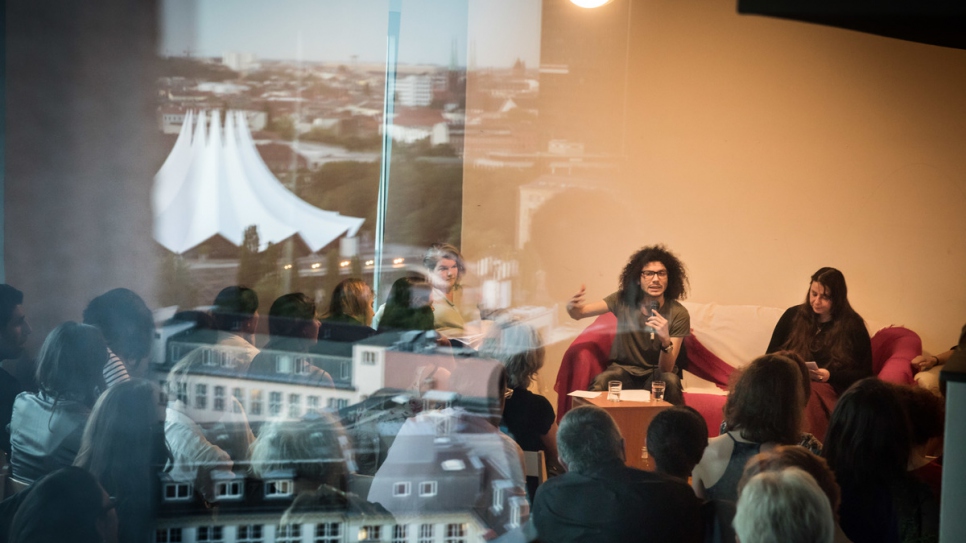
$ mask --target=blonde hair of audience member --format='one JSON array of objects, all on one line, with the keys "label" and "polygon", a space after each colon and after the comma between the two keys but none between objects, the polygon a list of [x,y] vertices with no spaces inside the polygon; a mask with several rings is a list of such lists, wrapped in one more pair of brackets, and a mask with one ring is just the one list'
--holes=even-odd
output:
[{"label": "blonde hair of audience member", "polygon": [[370,286],[363,279],[349,278],[340,282],[333,291],[328,311],[323,319],[330,319],[342,317],[349,317],[366,326],[370,326],[374,315],[373,306],[374,295]]},{"label": "blonde hair of audience member", "polygon": [[36,377],[40,391],[50,398],[56,400],[72,400],[77,401],[89,407],[93,406],[101,390],[106,388],[102,371],[108,357],[106,344],[100,331],[94,326],[68,321],[58,326],[51,331],[42,345],[38,357]]},{"label": "blonde hair of audience member", "polygon": [[835,530],[832,509],[828,499],[814,479],[806,472],[796,467],[775,472],[771,471],[757,474],[746,483],[740,495],[733,524],[738,540],[742,543],[833,543]]},{"label": "blonde hair of audience member", "polygon": [[[764,450],[779,444],[790,445],[800,442],[804,406],[802,381],[802,375],[796,362],[782,355],[771,354],[758,357],[742,371],[734,381],[724,409],[728,432],[710,440],[701,461],[692,473],[692,485],[698,498],[707,498],[707,489],[717,484],[725,474],[730,464],[735,442],[760,444]],[[730,491],[718,498],[730,499]],[[734,479],[730,484],[738,483]]]},{"label": "blonde hair of audience member", "polygon": [[274,421],[262,427],[258,437],[251,447],[251,468],[254,475],[261,478],[274,471],[285,470],[294,470],[297,490],[313,490],[323,484],[341,491],[346,490],[349,471],[345,453],[348,443],[343,427],[331,414],[311,410],[301,421]]}]

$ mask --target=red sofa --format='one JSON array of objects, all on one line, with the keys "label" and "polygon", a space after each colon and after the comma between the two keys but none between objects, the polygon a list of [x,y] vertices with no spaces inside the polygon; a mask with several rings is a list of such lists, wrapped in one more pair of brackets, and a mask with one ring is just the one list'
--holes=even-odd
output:
[{"label": "red sofa", "polygon": [[[595,376],[605,369],[611,345],[616,334],[616,317],[611,313],[604,313],[578,335],[564,354],[554,388],[558,395],[557,410],[557,422],[572,408],[572,397],[567,395],[574,390],[586,390]],[[880,330],[872,337],[873,369],[876,375],[887,381],[906,384],[914,383],[910,361],[922,352],[921,340],[916,333],[903,327],[888,327]],[[684,341],[690,363],[687,371],[725,389],[734,367],[723,361],[700,342],[700,330],[691,333]],[[723,418],[722,410],[727,396],[684,390],[685,403],[698,410],[706,420],[710,436],[716,436]],[[821,420],[834,406],[834,394],[828,384],[812,383],[815,393],[806,411],[806,422],[813,434],[821,439],[824,434],[824,425]]]}]

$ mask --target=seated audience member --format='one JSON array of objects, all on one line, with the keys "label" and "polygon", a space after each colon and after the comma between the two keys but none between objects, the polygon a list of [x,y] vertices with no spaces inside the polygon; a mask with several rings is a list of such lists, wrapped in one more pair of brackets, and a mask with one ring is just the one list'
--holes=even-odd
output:
[{"label": "seated audience member", "polygon": [[[208,409],[209,386],[196,376],[204,376],[199,367],[201,357],[186,356],[171,369],[166,382],[167,404],[164,427],[165,436],[171,455],[167,469],[172,480],[190,482],[205,496],[211,497],[211,473],[217,471],[230,471],[234,460],[243,460],[247,458],[248,449],[254,440],[244,412],[233,396],[226,397],[228,404],[223,412],[214,413]],[[232,429],[223,440],[217,440],[206,432],[202,425],[210,426],[215,424],[224,425]]]},{"label": "seated audience member", "polygon": [[371,326],[374,313],[373,306],[374,296],[371,288],[363,280],[356,278],[349,278],[340,282],[334,289],[326,316],[322,319],[318,339],[322,340],[346,342],[355,342],[374,335],[375,331]]},{"label": "seated audience member", "polygon": [[612,379],[622,381],[624,388],[649,388],[652,380],[663,380],[666,384],[665,399],[672,404],[683,405],[684,401],[680,379],[675,372],[677,359],[682,347],[684,337],[690,333],[690,315],[678,300],[687,297],[688,279],[683,263],[662,245],[643,248],[632,256],[622,272],[618,291],[601,300],[587,303],[584,298],[585,290],[583,285],[567,304],[568,313],[575,320],[610,312],[617,316],[617,332],[610,351],[608,368],[596,377],[591,386],[591,390],[605,390]]},{"label": "seated audience member", "polygon": [[737,485],[747,460],[762,451],[781,444],[797,444],[801,440],[802,408],[804,404],[800,370],[794,361],[784,356],[772,354],[759,357],[743,370],[734,383],[725,405],[724,413],[729,431],[723,435],[711,439],[701,461],[695,468],[692,475],[692,485],[698,498],[737,501]]},{"label": "seated audience member", "polygon": [[831,506],[835,522],[835,543],[849,543],[848,539],[842,531],[838,521],[838,511],[840,503],[840,490],[834,475],[823,458],[816,455],[801,446],[778,446],[771,450],[754,456],[747,464],[738,487],[739,497],[744,486],[750,478],[759,473],[770,471],[780,471],[790,468],[798,468],[811,475],[828,499]]},{"label": "seated audience member", "polygon": [[556,436],[557,428],[553,407],[546,398],[527,389],[544,363],[545,350],[535,329],[523,323],[510,322],[498,325],[484,338],[480,351],[480,357],[493,359],[502,363],[506,370],[510,392],[505,404],[501,424],[524,451],[545,451],[547,467],[553,472],[562,471],[557,462]]},{"label": "seated audience member", "polygon": [[[297,517],[298,513],[322,510],[349,511],[355,514],[380,514],[386,511],[377,505],[370,504],[352,492],[352,474],[347,461],[351,454],[347,449],[348,441],[340,423],[328,413],[310,410],[300,421],[273,421],[263,427],[258,438],[252,446],[251,467],[254,476],[264,479],[283,474],[293,477],[296,496],[285,517]],[[284,520],[280,524],[292,523]]]},{"label": "seated audience member", "polygon": [[303,419],[295,421],[276,420],[264,425],[252,446],[250,462],[253,474],[261,479],[273,472],[289,470],[294,474],[296,492],[312,491],[321,486],[327,486],[340,491],[346,490],[349,473],[344,446],[347,442],[342,426],[331,414],[311,410]]},{"label": "seated audience member", "polygon": [[115,510],[113,498],[99,485],[94,476],[81,468],[67,467],[54,472],[39,481],[33,486],[17,512],[9,529],[9,542],[14,543],[60,543],[67,541],[74,543],[117,543],[119,515]]},{"label": "seated audience member", "polygon": [[912,359],[911,364],[915,373],[914,378],[919,386],[928,390],[936,395],[942,395],[941,391],[939,375],[944,365],[948,362],[956,350],[966,347],[966,324],[962,329],[959,341],[957,345],[946,351],[935,355],[921,355]]},{"label": "seated audience member", "polygon": [[120,288],[109,291],[93,299],[84,310],[83,317],[84,323],[98,328],[103,335],[108,348],[108,361],[103,370],[105,383],[109,387],[129,379],[132,373],[140,374],[141,370],[140,366],[150,353],[155,330],[152,313],[139,295],[129,289]]},{"label": "seated audience member", "polygon": [[863,319],[850,305],[847,295],[847,286],[843,273],[834,268],[824,267],[812,274],[804,303],[787,309],[776,325],[766,353],[773,353],[784,350],[795,352],[806,361],[815,362],[817,369],[811,371],[811,380],[816,382],[805,411],[805,430],[822,436],[827,428],[828,418],[838,396],[857,380],[873,375],[871,341]]},{"label": "seated audience member", "polygon": [[424,276],[414,274],[396,280],[392,286],[377,329],[380,334],[389,331],[408,331],[412,330],[425,331],[434,330],[433,304],[431,296],[431,286]]},{"label": "seated audience member", "polygon": [[696,465],[700,462],[708,443],[708,430],[705,420],[695,409],[685,406],[676,406],[660,412],[652,420],[647,430],[646,443],[648,452],[654,459],[657,472],[687,481]]},{"label": "seated audience member", "polygon": [[284,374],[305,376],[305,384],[332,387],[334,382],[328,373],[310,363],[307,357],[300,357],[296,355],[306,353],[317,341],[320,323],[316,318],[316,304],[303,293],[291,293],[279,297],[272,305],[269,312],[269,330],[271,338],[260,353],[253,359],[248,370],[248,376]]},{"label": "seated audience member", "polygon": [[216,297],[211,312],[215,326],[218,331],[216,345],[231,356],[231,366],[240,374],[246,373],[252,361],[259,351],[255,344],[255,334],[259,319],[258,309],[259,305],[258,297],[254,290],[243,286],[231,286],[223,289]]},{"label": "seated audience member", "polygon": [[15,401],[11,421],[11,475],[19,480],[30,483],[51,472],[72,464],[80,447],[83,430],[100,390],[104,389],[103,369],[107,359],[107,349],[101,334],[95,327],[67,321],[55,328],[45,340],[40,350],[37,372],[39,391],[35,393],[21,393]]},{"label": "seated audience member", "polygon": [[119,520],[119,542],[133,543],[147,541],[153,533],[152,527],[160,496],[159,474],[164,468],[169,456],[164,434],[165,407],[166,401],[159,387],[150,381],[135,379],[113,386],[100,397],[95,405],[84,431],[79,452],[74,465],[92,473],[108,493],[115,498]]},{"label": "seated audience member", "polygon": [[809,474],[797,468],[789,468],[781,471],[760,473],[750,478],[742,490],[737,506],[734,524],[737,540],[743,543],[834,543],[834,520],[829,500]]},{"label": "seated audience member", "polygon": [[452,341],[458,341],[465,345],[475,344],[479,337],[478,324],[480,318],[479,311],[465,302],[462,280],[466,272],[464,259],[456,247],[445,243],[436,243],[429,248],[424,256],[423,264],[429,272],[433,287],[432,297],[435,329]]},{"label": "seated audience member", "polygon": [[29,361],[24,359],[24,347],[32,330],[26,319],[23,306],[23,293],[8,284],[0,284],[0,364],[0,415],[0,449],[10,456],[10,438],[7,427],[11,420],[13,405],[17,396],[29,388],[32,383],[22,383],[23,371],[32,367]]},{"label": "seated audience member", "polygon": [[540,541],[547,543],[587,541],[604,542],[677,542],[700,541],[704,532],[700,518],[700,504],[685,482],[662,474],[643,471],[624,466],[624,442],[615,422],[605,410],[591,406],[581,406],[570,411],[563,418],[557,435],[559,458],[568,471],[562,475],[548,480],[537,491],[531,514],[531,522],[536,529]]},{"label": "seated audience member", "polygon": [[858,382],[841,396],[831,417],[822,452],[841,487],[840,523],[847,537],[855,543],[883,543],[925,541],[936,541],[938,537],[938,505],[927,486],[910,475],[907,470],[912,447],[908,418],[894,386],[874,378],[868,378]]},{"label": "seated audience member", "polygon": [[934,455],[942,451],[945,416],[945,405],[943,400],[927,390],[916,386],[896,385],[895,389],[901,399],[910,422],[912,448],[908,464],[908,471],[916,478],[930,487],[937,502],[941,499],[942,465],[936,460]]},{"label": "seated audience member", "polygon": [[[798,354],[790,351],[780,351],[774,354],[785,356],[797,364],[801,373],[802,377],[801,381],[803,389],[803,400],[807,407],[811,394],[811,387],[810,370]],[[812,434],[808,432],[802,432],[801,439],[799,445],[806,448],[815,455],[821,455],[822,445],[820,441]],[[723,420],[719,430],[719,435],[725,434],[728,430],[727,420]]]}]

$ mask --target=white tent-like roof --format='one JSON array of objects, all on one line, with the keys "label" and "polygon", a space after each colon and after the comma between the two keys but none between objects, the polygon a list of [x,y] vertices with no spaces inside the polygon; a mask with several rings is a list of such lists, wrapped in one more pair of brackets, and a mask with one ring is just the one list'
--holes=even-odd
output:
[{"label": "white tent-like roof", "polygon": [[155,239],[171,251],[179,254],[189,250],[215,235],[220,235],[235,245],[242,245],[244,229],[252,225],[257,226],[262,249],[270,242],[277,243],[297,233],[313,253],[343,235],[354,236],[365,220],[319,209],[303,201],[283,186],[271,172],[258,154],[243,113],[229,110],[222,130],[218,111],[211,112],[209,121],[205,111],[187,113],[179,136],[171,152],[155,177],[152,199]]}]

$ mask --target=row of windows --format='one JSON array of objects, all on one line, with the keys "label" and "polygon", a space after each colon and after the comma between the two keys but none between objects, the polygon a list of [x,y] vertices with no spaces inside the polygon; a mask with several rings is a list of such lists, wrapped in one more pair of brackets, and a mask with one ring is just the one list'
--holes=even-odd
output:
[{"label": "row of windows", "polygon": [[[286,402],[282,392],[273,391],[269,393],[268,414],[273,417],[281,415],[283,410],[287,410],[288,418],[298,418],[303,414],[302,395],[293,393],[289,394]],[[249,415],[259,415],[263,413],[264,400],[263,391],[259,389],[250,389],[248,411]],[[214,411],[222,412],[226,410],[226,394],[227,390],[225,386],[216,385],[212,387],[212,407]],[[197,383],[194,387],[194,399],[193,404],[196,409],[207,409],[209,384]],[[232,390],[232,395],[238,403],[233,405],[233,411],[238,412],[246,407],[245,389],[235,386]],[[305,395],[305,410],[316,410],[322,408],[320,395]],[[329,409],[342,409],[348,405],[348,399],[340,398],[327,398],[325,407]],[[179,383],[176,394],[178,399],[188,405],[189,401],[187,383]]]},{"label": "row of windows", "polygon": [[[419,483],[419,497],[432,497],[437,495],[437,481],[425,481]],[[411,482],[398,482],[393,485],[393,497],[408,497],[411,493]]]},{"label": "row of windows", "polygon": [[[305,356],[295,356],[288,354],[280,354],[275,357],[277,373],[302,375],[309,373],[309,368],[312,364],[313,357]],[[220,367],[235,367],[237,354],[223,348],[204,348],[201,354],[202,365]],[[196,348],[195,346],[172,343],[169,348],[170,360],[177,361]],[[346,380],[351,379],[351,364],[346,361],[339,365],[339,379]],[[367,352],[364,357],[364,363],[375,363],[375,353]]]},{"label": "row of windows", "polygon": [[[312,543],[341,543],[343,539],[343,524],[338,522],[315,524]],[[235,542],[240,543],[265,543],[263,525],[237,525]],[[302,543],[303,525],[299,524],[277,525],[274,541],[278,543]],[[202,543],[221,543],[226,541],[224,527],[219,525],[197,527],[195,541]],[[465,523],[451,523],[445,525],[444,543],[466,543],[469,531]],[[184,528],[163,528],[156,531],[155,543],[181,543],[184,539]],[[366,525],[359,528],[357,540],[363,542],[371,542],[382,541],[384,525]],[[436,526],[432,524],[419,524],[418,529],[417,543],[434,543]],[[409,543],[410,525],[392,525],[391,543]],[[305,525],[310,529],[312,525]]]},{"label": "row of windows", "polygon": [[[192,498],[192,484],[185,482],[169,482],[164,485],[164,501],[186,501]],[[241,498],[244,493],[244,481],[240,480],[220,481],[216,482],[215,486],[216,498],[222,499]],[[267,498],[292,496],[294,492],[294,483],[287,479],[266,480],[264,487],[264,494]]]}]

